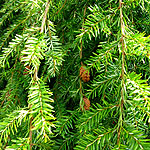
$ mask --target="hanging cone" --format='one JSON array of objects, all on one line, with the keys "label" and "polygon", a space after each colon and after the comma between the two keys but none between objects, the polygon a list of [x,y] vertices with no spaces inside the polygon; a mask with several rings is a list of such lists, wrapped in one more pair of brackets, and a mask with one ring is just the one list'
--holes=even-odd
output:
[{"label": "hanging cone", "polygon": [[29,74],[29,70],[32,68],[28,65],[29,66],[26,66],[23,72],[24,72],[23,75],[25,75]]},{"label": "hanging cone", "polygon": [[81,66],[80,71],[80,79],[81,77],[84,82],[88,82],[90,79],[90,73],[87,69],[86,66]]},{"label": "hanging cone", "polygon": [[84,95],[83,99],[84,103],[84,108],[85,110],[89,110],[90,106],[90,100],[86,97]]}]

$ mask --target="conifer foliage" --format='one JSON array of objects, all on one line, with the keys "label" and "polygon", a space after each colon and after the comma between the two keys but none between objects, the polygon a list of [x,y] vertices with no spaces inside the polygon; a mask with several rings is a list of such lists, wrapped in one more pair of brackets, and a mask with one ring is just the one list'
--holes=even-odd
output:
[{"label": "conifer foliage", "polygon": [[8,150],[18,149],[39,150],[117,150],[121,150],[125,149],[132,150],[150,150],[150,76],[150,2],[147,0],[106,0],[99,1],[87,0],[3,0],[0,3],[0,148]]}]

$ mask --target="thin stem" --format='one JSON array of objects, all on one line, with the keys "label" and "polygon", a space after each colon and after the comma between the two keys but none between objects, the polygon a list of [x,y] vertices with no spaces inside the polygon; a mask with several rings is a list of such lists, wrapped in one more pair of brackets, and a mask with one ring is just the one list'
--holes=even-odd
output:
[{"label": "thin stem", "polygon": [[124,25],[123,17],[122,8],[122,4],[123,4],[122,0],[119,0],[120,15],[121,31],[121,39],[122,55],[122,63],[121,78],[122,81],[121,82],[122,85],[120,86],[122,86],[121,90],[121,94],[120,109],[120,120],[119,118],[120,122],[119,126],[118,135],[117,143],[120,147],[120,136],[122,127],[123,119],[123,108],[124,102],[125,96],[124,98],[125,87],[125,83],[124,79],[125,71],[124,64],[125,66],[125,46],[124,39],[125,33],[124,28],[125,30]]},{"label": "thin stem", "polygon": [[[83,20],[82,28],[83,30],[84,20],[85,22],[85,17],[87,6],[86,4],[84,11]],[[81,43],[80,50],[80,59],[82,59],[82,51],[83,47],[82,40],[81,38],[81,42],[80,45]],[[82,89],[82,82],[80,77],[80,96],[84,95],[83,94]],[[82,102],[80,100],[80,107],[81,109]],[[83,63],[81,60],[81,65],[82,67]],[[83,101],[83,100],[82,99],[82,101]]]},{"label": "thin stem", "polygon": [[45,21],[46,23],[47,14],[49,9],[49,5],[50,1],[48,0],[47,4],[44,15],[41,27],[41,33],[43,33],[44,29]]},{"label": "thin stem", "polygon": [[56,13],[57,14],[60,12],[65,5],[67,1],[68,0],[65,0],[64,4],[62,6]]},{"label": "thin stem", "polygon": [[33,146],[32,141],[32,123],[33,117],[31,117],[30,122],[30,130],[29,134],[30,142],[30,150],[32,150],[32,144]]},{"label": "thin stem", "polygon": [[[85,17],[87,6],[87,4],[84,10],[84,13],[83,18],[84,16],[83,20],[82,29],[83,31],[84,20],[85,22]],[[82,59],[82,51],[83,47],[82,40],[81,38],[81,42],[80,55],[80,59]],[[82,61],[81,64],[82,66]]]}]

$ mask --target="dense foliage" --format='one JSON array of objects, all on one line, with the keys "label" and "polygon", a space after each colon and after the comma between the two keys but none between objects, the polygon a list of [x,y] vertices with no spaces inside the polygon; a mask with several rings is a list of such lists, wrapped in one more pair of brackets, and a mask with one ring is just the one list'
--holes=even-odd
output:
[{"label": "dense foliage", "polygon": [[102,150],[129,149],[127,150],[150,149],[149,138],[150,140],[150,76],[150,2],[147,0],[88,0],[1,0],[0,3],[0,103],[0,148],[8,150],[11,149],[56,150]]}]

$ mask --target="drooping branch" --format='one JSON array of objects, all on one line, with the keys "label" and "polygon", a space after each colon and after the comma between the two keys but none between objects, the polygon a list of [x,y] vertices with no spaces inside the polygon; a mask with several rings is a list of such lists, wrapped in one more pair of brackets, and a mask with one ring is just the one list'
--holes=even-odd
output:
[{"label": "drooping branch", "polygon": [[125,87],[125,83],[124,79],[125,69],[124,67],[125,63],[125,50],[124,35],[125,35],[124,28],[124,23],[123,19],[122,6],[123,3],[122,0],[119,0],[120,16],[121,32],[121,40],[122,56],[122,63],[121,78],[122,82],[120,83],[122,84],[121,87],[121,93],[120,108],[120,122],[118,131],[118,135],[117,144],[120,145],[120,136],[122,127],[123,117],[123,108],[124,102],[125,96],[124,98]]},{"label": "drooping branch", "polygon": [[[82,40],[81,38],[80,49],[80,59],[81,61],[82,59],[82,53],[83,45]],[[84,13],[83,18],[84,16],[83,21],[82,28],[83,30],[84,20],[85,22],[85,17],[87,6],[86,4],[84,11]],[[81,97],[83,94],[82,90],[82,86],[81,77],[80,80],[80,93]],[[80,100],[80,107],[81,109],[82,102]],[[83,65],[82,61],[81,62],[81,67]]]},{"label": "drooping branch", "polygon": [[47,14],[49,9],[49,5],[50,1],[48,0],[47,4],[44,15],[41,27],[41,33],[43,33],[44,29],[45,21],[46,23]]}]

